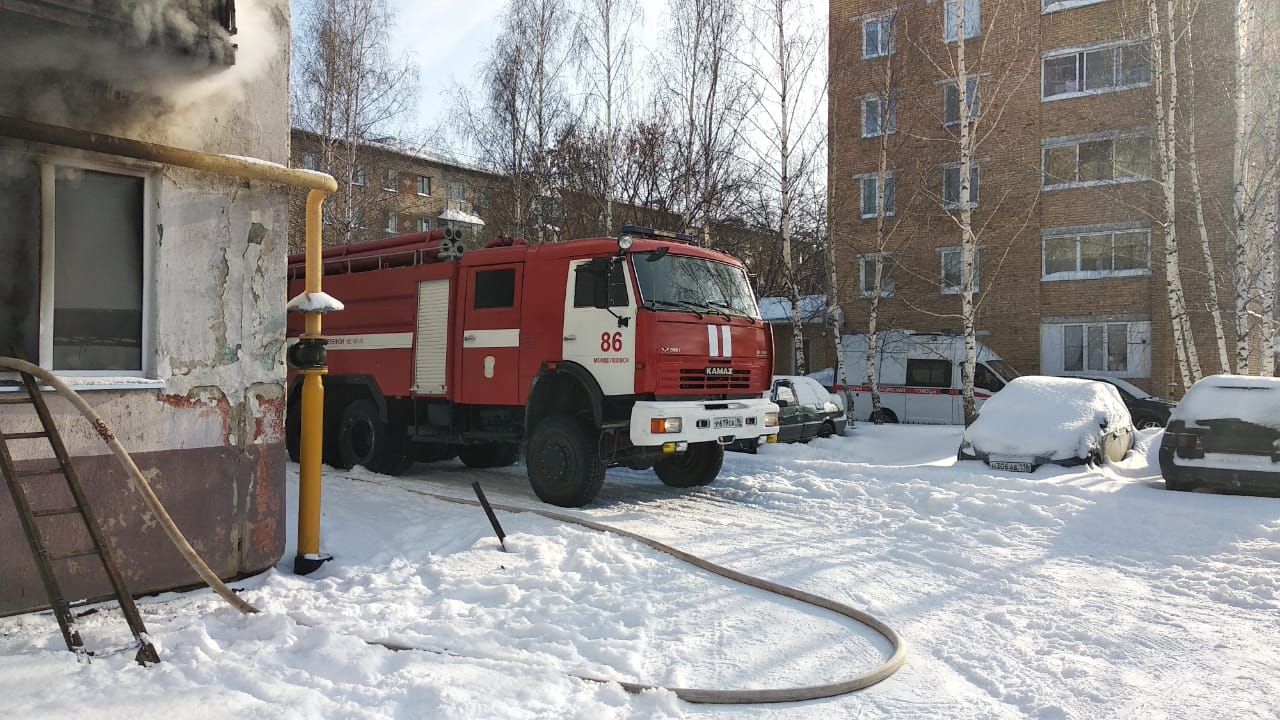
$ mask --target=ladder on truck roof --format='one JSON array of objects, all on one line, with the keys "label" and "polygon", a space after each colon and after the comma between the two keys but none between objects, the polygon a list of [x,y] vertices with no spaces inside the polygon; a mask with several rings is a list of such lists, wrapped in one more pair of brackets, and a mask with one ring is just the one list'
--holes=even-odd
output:
[{"label": "ladder on truck roof", "polygon": [[[71,603],[65,597],[54,571],[56,565],[65,561],[96,556],[110,581],[114,596],[136,641],[122,650],[136,650],[135,659],[139,664],[158,663],[159,657],[147,634],[146,629],[100,526],[93,515],[69,456],[35,378],[28,373],[19,373],[26,391],[9,397],[0,396],[0,405],[32,404],[42,427],[42,431],[7,433],[0,427],[0,471],[5,476],[15,509],[32,550],[35,562],[55,617],[67,646],[83,662],[91,657],[116,653],[86,650],[71,609],[87,603]],[[51,554],[41,533],[41,519],[78,516],[90,539],[89,547]],[[33,510],[23,481],[28,478],[49,478],[61,475],[72,498],[71,505]],[[55,456],[56,467],[17,470],[7,443],[16,440],[47,440]]]}]

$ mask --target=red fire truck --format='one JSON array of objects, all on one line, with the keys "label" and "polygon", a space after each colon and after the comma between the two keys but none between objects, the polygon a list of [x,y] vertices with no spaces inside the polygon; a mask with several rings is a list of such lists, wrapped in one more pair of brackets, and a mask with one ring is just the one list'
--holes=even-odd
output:
[{"label": "red fire truck", "polygon": [[[415,462],[459,458],[470,467],[494,467],[515,464],[523,447],[531,487],[542,501],[563,506],[583,506],[598,494],[607,467],[651,468],[667,486],[686,487],[709,484],[720,471],[725,445],[741,437],[771,442],[777,434],[778,407],[764,397],[771,384],[773,344],[769,325],[761,320],[743,265],[733,257],[694,246],[685,237],[625,226],[620,236],[537,245],[500,237],[480,249],[461,253],[461,241],[449,229],[406,235],[326,251],[324,288],[347,307],[325,319],[328,373],[325,380],[325,462],[340,469],[358,465],[395,475]],[[297,456],[301,381],[294,377],[289,395],[287,436],[291,455]],[[303,292],[303,258],[293,257],[289,267],[289,296]],[[302,318],[293,316],[288,327],[291,339],[302,335]]]}]

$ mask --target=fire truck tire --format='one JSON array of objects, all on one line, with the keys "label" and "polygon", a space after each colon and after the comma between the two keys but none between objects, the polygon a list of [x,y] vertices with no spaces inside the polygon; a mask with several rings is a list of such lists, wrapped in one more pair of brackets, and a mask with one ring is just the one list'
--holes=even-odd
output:
[{"label": "fire truck tire", "polygon": [[480,443],[482,444],[464,445],[459,448],[457,455],[462,462],[469,467],[479,469],[501,467],[505,467],[515,464],[519,458],[519,445],[514,443],[492,442]]},{"label": "fire truck tire", "polygon": [[688,450],[681,454],[664,459],[655,464],[654,469],[660,480],[665,484],[672,487],[684,488],[709,485],[718,476],[724,457],[724,448],[715,442],[692,443]]},{"label": "fire truck tire", "polygon": [[541,420],[534,429],[526,452],[526,463],[529,480],[536,495],[544,502],[564,507],[580,507],[592,502],[602,487],[606,466],[598,451],[599,437],[584,419],[568,415],[555,415]]},{"label": "fire truck tire", "polygon": [[397,476],[409,469],[414,460],[408,451],[406,435],[379,420],[376,405],[369,399],[358,399],[347,404],[342,413],[336,440],[336,456],[334,466],[340,469],[348,469],[357,465],[361,465],[375,472]]}]

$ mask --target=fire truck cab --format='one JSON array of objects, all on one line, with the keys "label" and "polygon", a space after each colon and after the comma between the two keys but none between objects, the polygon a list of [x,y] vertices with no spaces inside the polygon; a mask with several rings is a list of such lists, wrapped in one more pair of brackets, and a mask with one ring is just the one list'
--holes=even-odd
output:
[{"label": "fire truck cab", "polygon": [[[383,473],[402,473],[414,462],[459,458],[471,468],[513,465],[523,451],[531,487],[542,501],[563,506],[584,506],[598,494],[607,467],[654,468],[661,481],[676,488],[709,484],[720,471],[724,446],[742,438],[768,442],[776,438],[778,407],[760,396],[770,388],[773,346],[769,324],[762,322],[744,268],[738,260],[647,229],[627,227],[620,236],[535,245],[503,237],[463,254],[449,230],[414,234],[328,251],[324,261],[325,291],[343,301],[346,310],[326,316],[328,373],[325,380],[325,462],[344,469],[359,464]],[[289,397],[287,434],[291,454],[297,455],[300,380],[293,380]],[[290,264],[290,297],[302,292],[303,263],[296,257]],[[302,335],[301,317],[290,317],[289,337]]]}]

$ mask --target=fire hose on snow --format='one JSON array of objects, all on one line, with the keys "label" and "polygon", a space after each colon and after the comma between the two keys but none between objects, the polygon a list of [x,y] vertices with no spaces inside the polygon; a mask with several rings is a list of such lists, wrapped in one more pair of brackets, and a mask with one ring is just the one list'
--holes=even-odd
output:
[{"label": "fire hose on snow", "polygon": [[[874,685],[893,675],[904,663],[906,656],[905,644],[900,635],[883,621],[850,605],[724,567],[661,542],[627,530],[562,513],[503,504],[492,504],[492,508],[509,513],[531,513],[551,520],[628,538],[699,568],[741,584],[832,612],[870,628],[883,637],[893,650],[890,657],[869,671],[835,682],[802,687],[746,689],[679,688],[578,675],[572,677],[594,683],[616,683],[631,693],[664,688],[689,703],[730,704],[778,703],[820,699],[851,693]],[[87,402],[52,373],[25,361],[0,356],[0,368],[30,374],[58,392],[89,422],[119,461],[132,485],[141,495],[163,529],[188,564],[213,591],[241,613],[255,613],[259,610],[241,598],[225,585],[198,555],[169,515],[143,475],[109,427]],[[481,507],[480,501],[389,485],[399,489],[446,502]],[[401,644],[365,640],[369,643],[395,650],[431,650]],[[366,478],[348,478],[385,485]]]}]

